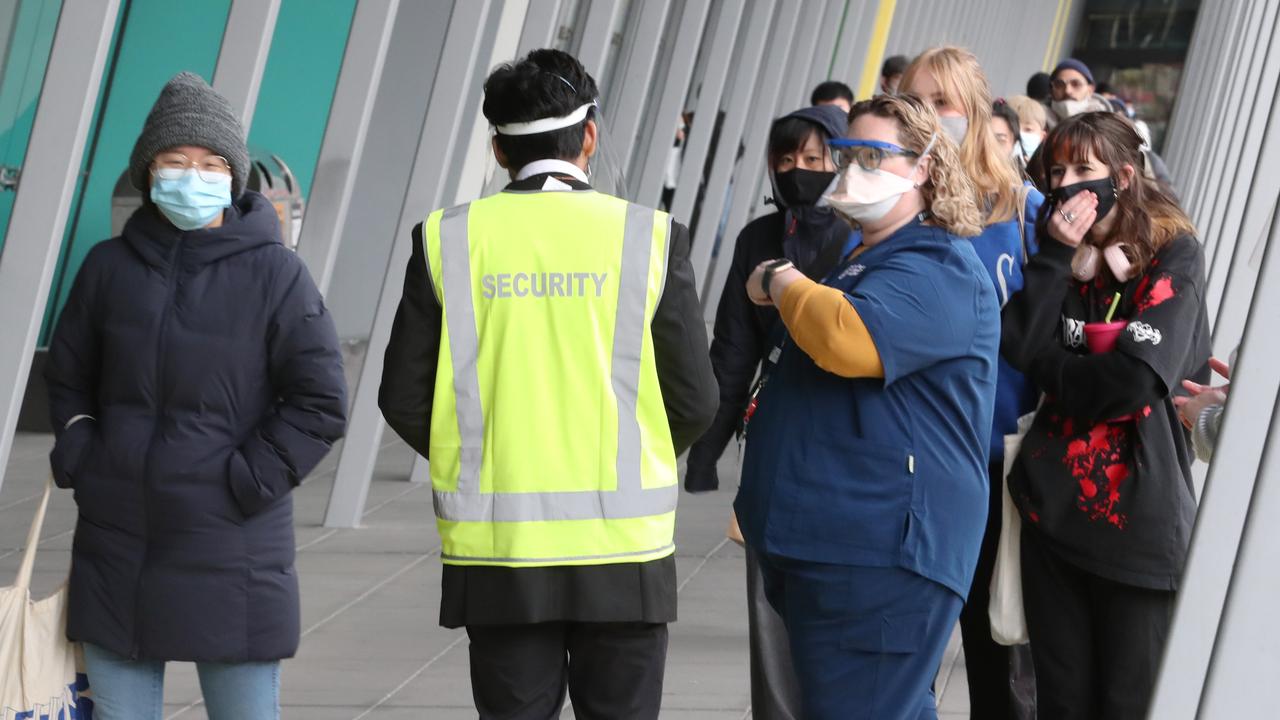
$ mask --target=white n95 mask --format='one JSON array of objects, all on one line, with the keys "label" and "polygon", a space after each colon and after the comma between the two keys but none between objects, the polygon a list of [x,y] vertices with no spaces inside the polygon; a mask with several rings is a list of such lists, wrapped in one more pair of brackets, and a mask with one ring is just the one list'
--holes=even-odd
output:
[{"label": "white n95 mask", "polygon": [[909,179],[881,169],[868,171],[855,164],[842,173],[834,192],[825,197],[834,210],[858,223],[875,222],[889,213],[903,195],[915,188],[916,184]]},{"label": "white n95 mask", "polygon": [[[851,162],[840,174],[835,190],[824,197],[830,206],[838,213],[860,224],[877,221],[889,213],[903,195],[920,186],[910,179],[879,168],[868,170],[856,162]],[[912,167],[911,175],[914,176],[922,159],[930,153],[936,139],[935,133]]]}]

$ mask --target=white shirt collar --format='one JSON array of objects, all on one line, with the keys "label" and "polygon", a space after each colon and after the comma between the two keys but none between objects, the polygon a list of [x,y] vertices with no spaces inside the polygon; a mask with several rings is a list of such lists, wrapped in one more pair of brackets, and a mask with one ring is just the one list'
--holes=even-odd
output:
[{"label": "white shirt collar", "polygon": [[555,173],[568,175],[584,183],[588,183],[587,175],[577,166],[572,163],[558,159],[542,159],[530,163],[520,169],[516,176],[516,181],[520,181],[536,175],[548,173]]}]

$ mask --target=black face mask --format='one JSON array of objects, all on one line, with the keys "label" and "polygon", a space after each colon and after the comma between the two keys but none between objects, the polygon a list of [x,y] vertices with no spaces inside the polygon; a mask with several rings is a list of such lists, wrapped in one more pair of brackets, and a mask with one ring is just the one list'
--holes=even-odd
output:
[{"label": "black face mask", "polygon": [[1054,198],[1055,206],[1059,208],[1070,198],[1083,191],[1092,191],[1096,196],[1098,201],[1096,222],[1101,220],[1108,214],[1115,204],[1118,193],[1112,177],[1102,179],[1082,182],[1061,187],[1054,191]]},{"label": "black face mask", "polygon": [[775,174],[776,189],[779,195],[778,199],[786,208],[795,208],[815,205],[820,199],[836,176],[835,172],[812,171],[799,168],[794,168],[787,171]]}]

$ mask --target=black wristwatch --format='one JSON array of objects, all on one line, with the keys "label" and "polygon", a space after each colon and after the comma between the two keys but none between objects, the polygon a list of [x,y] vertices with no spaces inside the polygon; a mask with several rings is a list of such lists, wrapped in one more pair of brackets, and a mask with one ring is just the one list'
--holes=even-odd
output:
[{"label": "black wristwatch", "polygon": [[770,288],[771,282],[775,274],[780,271],[793,268],[794,264],[789,259],[781,258],[769,262],[765,265],[761,280],[762,284],[762,289],[765,297],[771,299]]}]

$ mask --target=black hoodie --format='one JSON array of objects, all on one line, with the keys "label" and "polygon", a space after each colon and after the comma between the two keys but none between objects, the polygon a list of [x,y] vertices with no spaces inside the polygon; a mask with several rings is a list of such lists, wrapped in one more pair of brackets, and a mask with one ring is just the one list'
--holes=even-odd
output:
[{"label": "black hoodie", "polygon": [[[840,261],[841,251],[852,233],[851,227],[826,206],[784,207],[774,193],[779,210],[748,223],[738,235],[728,276],[718,305],[710,354],[720,393],[720,402],[713,425],[689,451],[684,488],[692,493],[719,489],[716,464],[731,438],[739,428],[759,366],[780,338],[780,319],[776,308],[753,305],[746,293],[745,282],[760,262],[781,257],[791,259],[803,273],[819,281]],[[818,125],[828,137],[844,137],[847,129],[847,115],[836,106],[815,106],[799,110],[780,119],[799,117]]]}]

